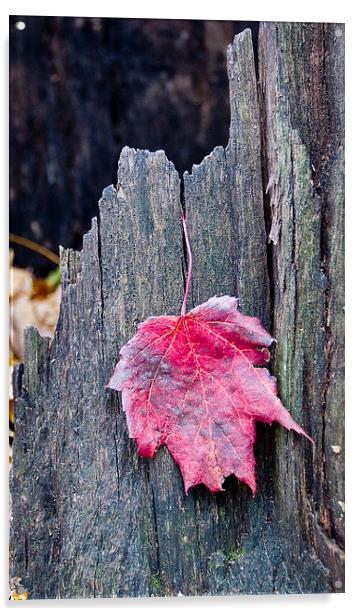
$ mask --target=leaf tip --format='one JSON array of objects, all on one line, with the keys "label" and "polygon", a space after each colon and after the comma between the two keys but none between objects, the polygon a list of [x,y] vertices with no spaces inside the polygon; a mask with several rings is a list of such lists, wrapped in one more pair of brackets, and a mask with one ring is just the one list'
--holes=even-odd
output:
[{"label": "leaf tip", "polygon": [[291,431],[291,430],[296,432],[296,433],[305,437],[311,443],[313,447],[315,447],[315,443],[313,439],[308,435],[306,431],[301,428],[297,423],[296,426],[292,426],[288,427],[288,430]]},{"label": "leaf tip", "polygon": [[114,388],[113,379],[113,375],[108,382],[104,387],[106,389],[110,389],[115,390],[116,388],[115,386]]},{"label": "leaf tip", "polygon": [[315,449],[315,442],[309,435],[305,433],[305,435],[310,442]]},{"label": "leaf tip", "polygon": [[255,498],[256,494],[256,490],[257,490],[256,486],[256,482],[255,477],[246,477],[242,476],[237,478],[243,483],[247,485],[250,489],[252,493],[252,497]]}]

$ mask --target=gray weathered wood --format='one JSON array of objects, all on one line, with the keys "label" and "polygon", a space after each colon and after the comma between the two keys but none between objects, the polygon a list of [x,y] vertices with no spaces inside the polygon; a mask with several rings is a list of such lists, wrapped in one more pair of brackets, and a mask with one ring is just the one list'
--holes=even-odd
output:
[{"label": "gray weathered wood", "polygon": [[180,312],[186,267],[181,230],[180,178],[164,153],[124,148],[120,156],[117,188],[107,187],[99,204],[100,216],[85,236],[82,252],[62,251],[62,310],[53,342],[41,339],[33,327],[25,332],[25,363],[15,371],[16,420],[12,474],[11,576],[19,576],[32,597],[88,597],[295,592],[343,591],[343,285],[343,108],[343,27],[338,25],[262,24],[259,39],[259,97],[249,30],[237,36],[228,51],[231,110],[230,138],[227,148],[218,147],[184,178],[184,198],[194,256],[194,273],[191,301],[193,306],[215,294],[229,293],[239,296],[242,311],[260,316],[278,340],[273,362],[283,400],[316,441],[314,451],[305,440],[278,427],[259,426],[256,447],[258,492],[254,500],[248,488],[231,476],[224,482],[225,492],[213,496],[201,485],[185,496],[179,470],[165,448],[152,461],[137,457],[135,444],[129,440],[119,395],[105,388],[123,343],[133,335],[139,322],[150,315]]},{"label": "gray weathered wood", "polygon": [[[274,364],[282,398],[295,417],[312,435],[315,441],[313,457],[303,441],[296,444],[293,435],[277,429],[277,445],[275,485],[285,539],[289,532],[296,534],[296,543],[301,550],[304,541],[312,547],[328,569],[336,590],[344,590],[343,565],[344,523],[344,233],[344,27],[340,24],[265,24],[260,27],[259,41],[261,104],[265,120],[263,135],[270,224],[271,284],[273,295],[273,335],[278,339]],[[295,445],[298,455],[289,456],[289,451]],[[297,507],[289,507],[289,502],[297,503]]]}]

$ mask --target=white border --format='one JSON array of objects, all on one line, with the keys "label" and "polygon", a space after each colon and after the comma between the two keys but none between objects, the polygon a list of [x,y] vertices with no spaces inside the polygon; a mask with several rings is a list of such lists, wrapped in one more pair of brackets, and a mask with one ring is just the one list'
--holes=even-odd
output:
[{"label": "white border", "polygon": [[255,2],[246,2],[242,0],[226,1],[221,4],[207,0],[182,0],[178,2],[171,2],[163,0],[153,0],[149,2],[138,0],[128,2],[103,1],[99,4],[65,0],[54,10],[47,2],[34,0],[30,2],[15,2],[11,4],[10,13],[17,15],[54,15],[83,16],[162,18],[179,19],[183,18],[192,19],[208,19],[270,21],[327,21],[342,22],[353,13],[350,2],[337,3],[323,0],[303,0],[299,3],[259,0]]}]

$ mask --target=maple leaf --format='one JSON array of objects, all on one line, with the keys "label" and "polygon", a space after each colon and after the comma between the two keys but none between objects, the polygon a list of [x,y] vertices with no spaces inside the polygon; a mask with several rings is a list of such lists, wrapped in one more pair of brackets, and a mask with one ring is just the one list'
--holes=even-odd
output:
[{"label": "maple leaf", "polygon": [[221,491],[224,478],[232,474],[250,487],[254,495],[256,490],[255,463],[253,448],[255,437],[255,421],[270,423],[274,421],[311,439],[293,419],[278,397],[276,379],[263,367],[270,358],[269,347],[274,340],[262,326],[257,318],[243,315],[238,310],[238,299],[229,296],[213,297],[186,314],[185,310],[191,275],[192,259],[184,216],[183,223],[189,258],[187,286],[180,315],[151,317],[139,325],[137,333],[120,351],[120,359],[107,386],[122,392],[122,403],[126,416],[130,437],[137,440],[139,456],[153,457],[158,448],[165,445],[181,469],[186,493],[190,487],[203,483],[213,492]]}]

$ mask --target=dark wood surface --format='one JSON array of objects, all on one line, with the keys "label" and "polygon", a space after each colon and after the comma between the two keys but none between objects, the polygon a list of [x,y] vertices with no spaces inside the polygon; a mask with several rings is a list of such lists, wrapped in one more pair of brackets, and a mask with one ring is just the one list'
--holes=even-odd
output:
[{"label": "dark wood surface", "polygon": [[[63,292],[60,318],[53,342],[41,338],[33,327],[26,330],[24,364],[15,370],[16,421],[12,473],[11,575],[20,577],[31,598],[60,597],[108,597],[161,595],[343,592],[344,508],[344,399],[343,247],[344,239],[343,87],[344,27],[340,24],[261,24],[259,36],[259,74],[257,79],[250,30],[240,33],[228,49],[231,119],[228,147],[218,147],[185,177],[182,192],[178,173],[163,151],[153,152],[124,148],[120,155],[117,187],[106,187],[81,252],[62,250],[61,258]],[[152,461],[137,457],[135,444],[129,440],[119,395],[104,388],[112,372],[122,345],[135,333],[138,323],[151,315],[180,313],[186,267],[180,217],[183,199],[194,256],[194,273],[190,304],[195,305],[212,295],[233,294],[239,297],[241,311],[259,316],[277,339],[271,368],[278,379],[281,399],[316,442],[313,449],[306,440],[277,426],[257,426],[256,458],[258,491],[256,497],[234,477],[226,479],[223,493],[212,495],[201,485],[185,496],[180,472],[165,448]]]}]

